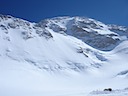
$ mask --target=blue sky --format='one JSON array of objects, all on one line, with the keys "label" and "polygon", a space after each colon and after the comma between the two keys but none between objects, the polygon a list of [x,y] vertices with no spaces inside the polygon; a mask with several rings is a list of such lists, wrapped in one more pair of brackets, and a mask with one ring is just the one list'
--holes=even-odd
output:
[{"label": "blue sky", "polygon": [[3,14],[8,14],[17,17],[25,19],[31,21],[38,22],[43,19],[48,18],[56,17],[57,16],[83,16],[92,18],[98,20],[107,24],[116,24],[121,25],[128,26],[128,0],[0,0],[0,13]]}]

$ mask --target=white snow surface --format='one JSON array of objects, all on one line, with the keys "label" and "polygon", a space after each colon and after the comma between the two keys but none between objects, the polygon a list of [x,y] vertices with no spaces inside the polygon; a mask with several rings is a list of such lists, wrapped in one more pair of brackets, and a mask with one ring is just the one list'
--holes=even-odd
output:
[{"label": "white snow surface", "polygon": [[[96,49],[82,41],[70,35],[61,34],[55,31],[48,27],[42,28],[37,26],[36,23],[33,23],[20,19],[9,16],[3,16],[3,14],[0,18],[0,96],[128,96],[128,89],[127,91],[128,83],[128,42],[127,38],[123,41],[118,44],[113,50],[109,51],[103,51]],[[57,19],[56,23],[63,27],[67,24],[68,20],[72,20],[72,18],[66,17],[62,17],[58,19],[54,18],[56,21]],[[105,36],[108,32],[115,34],[114,31],[110,31],[109,29],[104,29]],[[106,92],[102,91],[106,88],[111,88],[114,90],[111,92]],[[102,24],[105,28],[108,26],[98,21],[94,21],[98,24]],[[94,29],[100,32],[103,30],[98,29]],[[86,22],[90,22],[88,20],[94,20],[88,18]],[[82,18],[75,18],[82,21]]]}]

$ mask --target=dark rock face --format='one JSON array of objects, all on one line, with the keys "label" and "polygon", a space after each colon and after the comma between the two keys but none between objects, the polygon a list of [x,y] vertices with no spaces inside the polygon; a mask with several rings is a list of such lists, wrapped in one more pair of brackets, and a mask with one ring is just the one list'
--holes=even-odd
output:
[{"label": "dark rock face", "polygon": [[83,29],[76,26],[74,28],[73,26],[72,32],[73,30],[73,34],[72,35],[78,38],[79,39],[80,39],[89,45],[93,47],[98,49],[106,51],[104,50],[111,50],[116,46],[113,46],[119,44],[120,40],[118,38],[114,39],[111,37],[116,36],[116,34],[112,34],[104,35],[98,34],[98,32],[94,31],[90,32],[86,31]]}]

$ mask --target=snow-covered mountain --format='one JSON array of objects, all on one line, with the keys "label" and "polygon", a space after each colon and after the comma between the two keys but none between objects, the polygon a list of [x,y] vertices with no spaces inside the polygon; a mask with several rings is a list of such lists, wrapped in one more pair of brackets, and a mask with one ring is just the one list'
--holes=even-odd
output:
[{"label": "snow-covered mountain", "polygon": [[[82,17],[58,17],[50,19],[43,20],[38,23],[32,23],[28,21],[6,15],[0,15],[0,96],[15,96],[19,95],[24,96],[69,96],[80,96],[95,95],[100,96],[96,94],[88,93],[94,90],[102,90],[107,87],[110,87],[114,89],[118,89],[127,88],[128,78],[128,66],[127,62],[128,52],[128,39],[128,28],[126,27],[114,25],[106,25],[100,22],[93,19]],[[127,90],[124,91],[127,93]]]},{"label": "snow-covered mountain", "polygon": [[82,40],[84,42],[93,47],[97,49],[106,51],[114,49],[119,43],[125,40],[128,36],[128,28],[122,26],[112,25],[106,25],[100,22],[93,19],[82,17],[59,17],[50,19],[42,20],[38,25],[43,28],[47,27],[51,29],[55,32],[61,33],[65,33],[69,35],[71,35],[77,38]]}]

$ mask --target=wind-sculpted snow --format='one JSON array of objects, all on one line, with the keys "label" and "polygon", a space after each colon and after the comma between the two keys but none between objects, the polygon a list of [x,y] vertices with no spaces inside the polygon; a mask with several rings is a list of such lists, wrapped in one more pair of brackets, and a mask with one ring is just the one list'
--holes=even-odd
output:
[{"label": "wind-sculpted snow", "polygon": [[125,70],[120,72],[116,75],[119,76],[123,76],[128,78],[128,70]]}]

